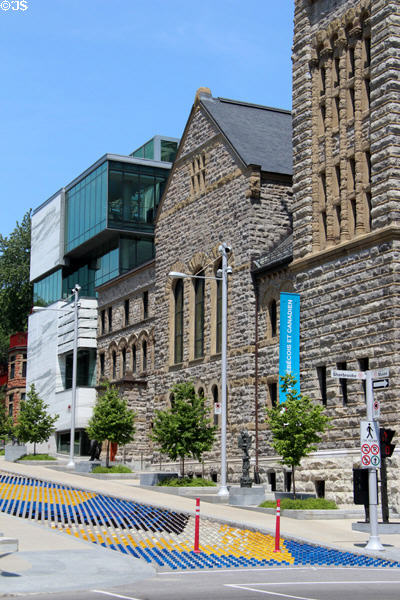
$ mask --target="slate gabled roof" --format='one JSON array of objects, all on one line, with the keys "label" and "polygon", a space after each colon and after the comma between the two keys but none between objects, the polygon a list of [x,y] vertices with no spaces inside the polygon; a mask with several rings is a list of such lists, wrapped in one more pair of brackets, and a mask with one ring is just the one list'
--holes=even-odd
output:
[{"label": "slate gabled roof", "polygon": [[252,272],[255,273],[263,272],[272,270],[290,263],[293,259],[293,234],[291,234],[270,251],[257,259],[253,260],[252,268]]},{"label": "slate gabled roof", "polygon": [[200,103],[228,140],[246,165],[259,165],[263,171],[288,175],[292,175],[292,120],[290,111],[241,102],[222,98],[214,98],[207,94],[200,94]]}]

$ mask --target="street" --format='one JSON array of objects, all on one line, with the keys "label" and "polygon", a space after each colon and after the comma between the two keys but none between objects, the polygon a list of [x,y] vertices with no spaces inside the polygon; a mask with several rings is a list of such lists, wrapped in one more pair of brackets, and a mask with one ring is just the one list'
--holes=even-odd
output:
[{"label": "street", "polygon": [[[103,589],[95,589],[79,592],[67,592],[55,594],[35,594],[35,600],[99,600],[103,599],[142,600],[204,600],[219,599],[258,600],[261,594],[273,600],[283,599],[308,600],[375,600],[378,596],[386,600],[399,600],[400,573],[397,569],[315,568],[267,568],[265,569],[246,569],[193,572],[160,573],[150,579],[128,586]],[[6,600],[10,600],[16,596],[1,596]],[[17,596],[27,598],[31,596]]]}]

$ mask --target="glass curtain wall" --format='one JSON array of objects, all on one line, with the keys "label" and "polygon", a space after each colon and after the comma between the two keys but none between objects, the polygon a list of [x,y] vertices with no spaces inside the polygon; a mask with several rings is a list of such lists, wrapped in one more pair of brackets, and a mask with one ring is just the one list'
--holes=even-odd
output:
[{"label": "glass curtain wall", "polygon": [[101,231],[106,228],[107,184],[107,161],[96,169],[67,192],[66,197],[66,253],[94,236]]},{"label": "glass curtain wall", "polygon": [[34,284],[33,299],[34,305],[41,306],[46,306],[60,299],[61,295],[62,277],[62,271],[60,269]]},{"label": "glass curtain wall", "polygon": [[155,168],[125,163],[110,162],[109,171],[108,225],[112,229],[126,229],[153,232],[155,212],[161,197],[169,171],[163,172]]},{"label": "glass curtain wall", "polygon": [[[93,387],[96,383],[96,349],[82,349],[78,350],[77,359],[77,387]],[[68,353],[65,358],[65,389],[72,389],[73,358],[73,353]]]}]

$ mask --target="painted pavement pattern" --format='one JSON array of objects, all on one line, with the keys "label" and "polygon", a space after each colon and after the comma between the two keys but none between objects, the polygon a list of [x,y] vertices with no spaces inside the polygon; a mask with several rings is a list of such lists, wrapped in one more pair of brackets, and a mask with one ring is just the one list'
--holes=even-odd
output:
[{"label": "painted pavement pattern", "polygon": [[15,516],[32,520],[40,524],[90,542],[143,559],[160,570],[243,567],[313,565],[395,567],[400,567],[400,563],[331,549],[287,539],[280,539],[281,553],[274,553],[275,542],[272,535],[233,527],[201,517],[200,544],[201,554],[194,553],[193,546],[195,518],[191,515],[159,508],[114,497],[33,478],[0,473],[0,511]]}]

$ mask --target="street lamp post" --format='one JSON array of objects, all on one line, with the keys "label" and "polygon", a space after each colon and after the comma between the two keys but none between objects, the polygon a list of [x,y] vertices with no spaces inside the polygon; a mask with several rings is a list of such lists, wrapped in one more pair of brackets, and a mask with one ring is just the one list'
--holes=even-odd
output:
[{"label": "street lamp post", "polygon": [[[70,459],[66,467],[70,469],[75,469],[74,450],[75,426],[76,402],[77,366],[78,334],[79,300],[79,292],[81,288],[80,284],[76,284],[72,290],[74,297],[74,325],[73,348],[73,358],[72,381],[71,421],[70,432]],[[57,312],[71,312],[61,308],[55,308],[34,306],[31,312],[51,311],[53,310]]]},{"label": "street lamp post", "polygon": [[227,418],[227,322],[227,298],[228,274],[232,274],[232,268],[228,266],[228,255],[231,251],[230,245],[222,242],[218,249],[222,256],[222,268],[218,270],[217,277],[213,277],[194,275],[173,271],[168,274],[173,278],[193,278],[210,279],[222,282],[222,307],[221,315],[222,319],[221,334],[221,465],[220,486],[217,495],[224,497],[229,496],[229,492],[227,487],[226,456],[226,440]]},{"label": "street lamp post", "polygon": [[67,465],[67,469],[74,469],[75,467],[74,453],[75,431],[76,407],[76,397],[77,375],[77,362],[78,340],[78,328],[79,306],[79,292],[81,288],[78,283],[73,287],[74,301],[74,321],[73,356],[72,383],[71,419],[70,436],[70,459]]}]

